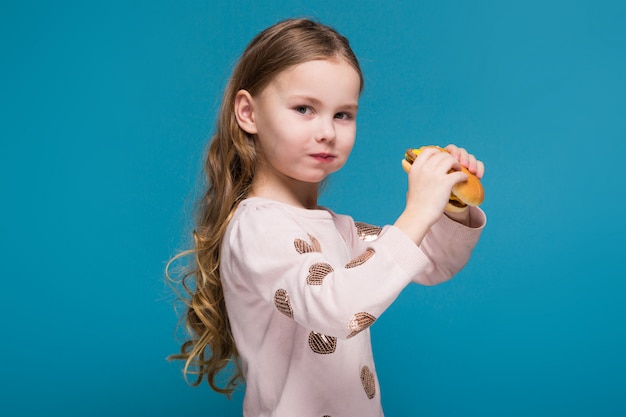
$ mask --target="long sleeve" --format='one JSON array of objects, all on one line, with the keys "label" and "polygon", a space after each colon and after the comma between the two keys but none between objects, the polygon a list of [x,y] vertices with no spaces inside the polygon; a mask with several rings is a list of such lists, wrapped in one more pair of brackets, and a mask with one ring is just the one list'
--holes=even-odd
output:
[{"label": "long sleeve", "polygon": [[433,226],[419,247],[430,260],[430,268],[421,271],[412,281],[424,285],[434,285],[448,280],[461,270],[468,262],[474,248],[477,243],[486,223],[486,217],[483,211],[476,207],[470,207],[470,215],[473,219],[472,223],[477,226],[469,227],[456,222],[443,215],[439,221]]},{"label": "long sleeve", "polygon": [[336,223],[346,220],[324,212],[316,211],[315,228],[304,219],[293,216],[292,211],[276,205],[245,208],[232,222],[228,236],[228,265],[224,266],[227,275],[250,295],[265,301],[269,307],[296,321],[300,325],[320,333],[340,338],[351,337],[370,325],[395,299],[412,278],[431,268],[428,257],[397,229],[386,227],[375,241],[360,245],[345,241],[356,236],[341,237],[337,234],[345,227]]}]

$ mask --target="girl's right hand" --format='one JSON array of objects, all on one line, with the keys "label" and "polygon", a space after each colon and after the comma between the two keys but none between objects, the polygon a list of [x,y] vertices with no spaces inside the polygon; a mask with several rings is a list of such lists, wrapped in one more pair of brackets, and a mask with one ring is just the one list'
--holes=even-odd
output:
[{"label": "girl's right hand", "polygon": [[445,207],[449,200],[452,187],[457,183],[467,181],[467,175],[462,172],[460,162],[449,153],[433,148],[426,148],[421,152],[412,165],[408,175],[408,190],[405,210],[398,219],[395,224],[418,244],[419,244],[432,225],[442,216]]}]

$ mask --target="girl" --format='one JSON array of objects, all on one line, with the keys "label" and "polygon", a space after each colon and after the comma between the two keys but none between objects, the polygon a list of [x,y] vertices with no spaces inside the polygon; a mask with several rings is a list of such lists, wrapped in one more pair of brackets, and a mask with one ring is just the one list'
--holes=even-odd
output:
[{"label": "girl", "polygon": [[[282,21],[260,33],[247,47],[234,70],[224,95],[216,133],[211,142],[205,167],[209,186],[201,201],[194,249],[179,255],[194,254],[194,263],[182,280],[188,295],[186,320],[190,338],[172,358],[185,360],[185,373],[197,373],[196,386],[205,376],[213,389],[229,395],[240,380],[245,380],[244,416],[382,416],[380,393],[371,347],[369,328],[410,282],[432,285],[449,279],[465,265],[486,221],[482,210],[473,207],[460,214],[443,213],[453,185],[466,179],[460,164],[481,177],[485,166],[464,150],[449,144],[449,154],[432,149],[422,151],[409,172],[406,207],[394,224],[380,228],[359,223],[317,205],[319,187],[327,176],[343,167],[354,145],[359,96],[364,84],[359,64],[346,39],[329,27],[306,19]],[[232,361],[235,372],[225,387],[217,386],[216,375]]]}]

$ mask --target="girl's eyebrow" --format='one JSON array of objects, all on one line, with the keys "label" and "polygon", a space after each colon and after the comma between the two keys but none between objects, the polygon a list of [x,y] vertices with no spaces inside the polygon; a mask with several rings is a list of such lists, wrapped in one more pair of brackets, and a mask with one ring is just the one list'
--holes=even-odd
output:
[{"label": "girl's eyebrow", "polygon": [[355,103],[356,104],[348,104],[344,106],[342,106],[342,110],[343,109],[356,112],[357,111],[359,106]]},{"label": "girl's eyebrow", "polygon": [[[323,103],[318,99],[317,98],[306,95],[295,95],[290,97],[292,99],[299,100],[303,100],[311,103],[317,106]],[[354,103],[350,102],[343,105],[337,107],[339,108],[354,111],[358,110],[358,103]]]}]

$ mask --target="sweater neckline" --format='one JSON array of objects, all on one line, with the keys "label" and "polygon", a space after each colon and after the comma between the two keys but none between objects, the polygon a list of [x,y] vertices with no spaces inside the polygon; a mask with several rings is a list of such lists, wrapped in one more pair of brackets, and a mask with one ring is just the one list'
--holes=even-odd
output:
[{"label": "sweater neckline", "polygon": [[319,206],[315,209],[310,209],[299,207],[286,203],[264,197],[255,196],[244,199],[240,204],[242,206],[255,206],[259,207],[268,206],[272,206],[281,207],[304,217],[319,219],[332,219],[332,212],[327,208],[323,206]]}]

